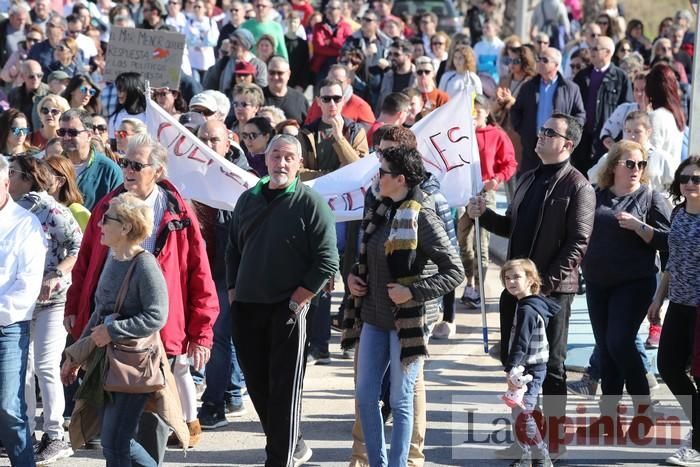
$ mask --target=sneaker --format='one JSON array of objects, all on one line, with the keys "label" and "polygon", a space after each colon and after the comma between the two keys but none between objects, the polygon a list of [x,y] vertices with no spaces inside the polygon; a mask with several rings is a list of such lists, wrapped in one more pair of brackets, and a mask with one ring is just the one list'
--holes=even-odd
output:
[{"label": "sneaker", "polygon": [[42,438],[39,446],[35,454],[36,463],[47,464],[55,462],[55,461],[69,457],[73,455],[73,450],[67,442],[57,439],[50,439],[46,433],[45,433]]},{"label": "sneaker", "polygon": [[598,387],[598,380],[593,379],[586,373],[584,373],[580,381],[576,381],[567,383],[567,387],[568,391],[574,394],[593,399],[596,395]]},{"label": "sneaker", "polygon": [[348,360],[354,360],[355,352],[355,348],[353,347],[351,348],[343,349],[342,356],[343,359]]},{"label": "sneaker", "polygon": [[210,408],[203,406],[200,410],[198,417],[200,425],[203,430],[209,430],[219,428],[228,425],[228,420],[227,420],[224,412],[215,411]]},{"label": "sneaker", "polygon": [[692,448],[686,447],[681,447],[671,456],[665,459],[666,463],[679,466],[688,467],[700,467],[700,453]]},{"label": "sneaker", "polygon": [[659,343],[661,331],[661,326],[657,324],[651,324],[649,328],[649,333],[644,346],[648,349],[656,349],[659,347]]},{"label": "sneaker", "polygon": [[436,339],[448,339],[452,337],[456,334],[456,324],[445,321],[442,321],[435,326],[432,333],[432,337]]},{"label": "sneaker", "polygon": [[519,459],[515,460],[509,464],[509,467],[531,467],[531,460],[529,452],[528,454],[521,454],[521,456]]},{"label": "sneaker", "polygon": [[328,365],[331,363],[330,352],[323,352],[315,349],[311,349],[307,357],[307,365]]},{"label": "sneaker", "polygon": [[513,443],[507,448],[496,450],[494,452],[495,457],[501,459],[519,459],[522,457],[523,453],[522,449],[517,443]]},{"label": "sneaker", "polygon": [[481,306],[481,300],[479,292],[477,288],[467,286],[464,290],[462,297],[460,301],[469,309],[475,309]]},{"label": "sneaker", "polygon": [[294,467],[299,467],[303,465],[312,457],[313,451],[306,444],[302,437],[297,442],[293,456]]},{"label": "sneaker", "polygon": [[692,436],[693,432],[692,427],[681,442],[680,447],[684,447],[691,448],[692,446]]},{"label": "sneaker", "polygon": [[649,371],[646,375],[646,377],[650,391],[658,389],[660,386],[657,379],[653,373]]},{"label": "sneaker", "polygon": [[240,404],[236,404],[232,401],[225,401],[225,414],[234,418],[243,416],[243,415],[247,414],[247,410],[245,406],[242,401]]}]

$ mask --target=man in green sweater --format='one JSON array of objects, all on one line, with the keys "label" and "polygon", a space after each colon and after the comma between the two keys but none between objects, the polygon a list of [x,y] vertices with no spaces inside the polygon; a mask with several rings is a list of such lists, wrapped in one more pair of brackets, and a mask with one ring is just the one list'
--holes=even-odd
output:
[{"label": "man in green sweater", "polygon": [[261,179],[258,184],[241,195],[232,214],[226,251],[227,283],[232,316],[232,335],[251,398],[261,421],[267,440],[267,467],[300,465],[311,457],[311,452],[299,435],[302,389],[305,365],[307,315],[310,301],[337,271],[339,262],[336,246],[335,219],[324,199],[300,181],[297,175],[301,166],[302,148],[295,136],[277,135],[270,141],[264,159],[270,175]]},{"label": "man in green sweater", "polygon": [[288,61],[288,55],[285,43],[284,32],[281,25],[277,22],[270,19],[270,15],[273,5],[271,0],[255,0],[254,4],[255,14],[255,18],[250,19],[241,24],[241,28],[246,29],[252,33],[256,42],[259,40],[262,35],[269,35],[275,40],[275,54],[283,57]]}]

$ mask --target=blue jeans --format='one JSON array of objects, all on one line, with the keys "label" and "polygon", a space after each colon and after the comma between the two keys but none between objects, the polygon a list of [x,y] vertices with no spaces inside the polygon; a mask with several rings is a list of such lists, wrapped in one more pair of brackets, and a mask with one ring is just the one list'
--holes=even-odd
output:
[{"label": "blue jeans", "polygon": [[[595,380],[601,380],[601,369],[600,350],[597,344],[595,345],[589,361],[589,365],[586,371],[591,378]],[[649,373],[651,370],[651,364],[647,355],[642,338],[637,334],[635,341],[636,348],[642,360],[645,369],[645,373]]]},{"label": "blue jeans", "polygon": [[152,394],[131,394],[114,392],[110,394],[111,400],[104,405],[101,435],[101,442],[107,467],[129,467],[136,465],[143,467],[157,467],[157,463],[135,439],[139,422],[146,403]]},{"label": "blue jeans", "polygon": [[536,406],[541,388],[547,372],[546,364],[542,364],[538,366],[526,368],[525,373],[533,376],[533,380],[527,384],[527,390],[523,397],[523,404],[526,408],[514,407],[512,410],[513,434],[516,441],[524,453],[531,453],[533,459],[542,459],[548,454],[546,445],[538,428],[533,412]]},{"label": "blue jeans", "polygon": [[[356,396],[370,467],[401,467],[406,465],[413,426],[413,402],[415,381],[422,362],[418,360],[404,368],[400,360],[400,345],[397,332],[384,330],[370,324],[365,323],[362,328],[358,351],[356,391]],[[384,427],[379,404],[381,394],[382,380],[387,368],[390,368],[390,399],[393,417],[393,424],[390,455],[387,463],[387,454],[385,444]]]},{"label": "blue jeans", "polygon": [[213,406],[216,411],[223,411],[225,407],[225,401],[230,401],[237,405],[242,404],[242,390],[245,386],[245,382],[231,337],[232,325],[230,307],[227,290],[225,283],[216,282],[217,292],[220,308],[220,312],[213,328],[213,345],[210,359],[206,366],[205,376],[206,380],[206,388],[202,396],[202,400],[206,405]]},{"label": "blue jeans", "polygon": [[7,451],[12,465],[27,467],[35,467],[34,453],[26,415],[26,407],[24,387],[28,354],[30,321],[25,321],[5,326],[0,328],[0,440]]}]

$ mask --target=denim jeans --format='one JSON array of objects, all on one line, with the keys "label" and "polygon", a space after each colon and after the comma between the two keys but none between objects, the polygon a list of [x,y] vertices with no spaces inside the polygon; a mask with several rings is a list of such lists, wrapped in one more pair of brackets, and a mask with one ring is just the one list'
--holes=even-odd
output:
[{"label": "denim jeans", "polygon": [[[589,361],[589,365],[585,372],[594,380],[600,380],[602,372],[601,369],[600,350],[597,344],[595,345]],[[645,373],[649,373],[651,370],[651,364],[647,355],[643,340],[638,333],[635,339],[635,345],[645,368]]]},{"label": "denim jeans", "polygon": [[[421,364],[420,360],[413,362],[404,369],[400,359],[400,343],[396,330],[387,331],[367,323],[362,328],[358,352],[356,396],[370,467],[405,466],[407,462],[410,442],[413,428],[413,402],[415,381]],[[383,423],[379,405],[383,376],[389,366],[390,370],[390,396],[393,418],[391,449],[387,460]]]},{"label": "denim jeans", "polygon": [[513,434],[517,444],[521,447],[523,453],[532,454],[532,459],[542,459],[548,454],[546,444],[538,427],[533,412],[537,404],[540,391],[547,372],[545,363],[540,365],[526,368],[525,373],[533,376],[532,381],[527,384],[527,390],[523,397],[523,401],[524,409],[519,407],[513,407],[512,412]]},{"label": "denim jeans", "polygon": [[206,366],[205,376],[206,380],[206,387],[201,399],[207,405],[214,408],[217,412],[225,410],[225,401],[230,401],[237,405],[242,404],[242,390],[245,386],[245,380],[240,367],[231,335],[232,329],[231,313],[226,284],[222,282],[216,282],[217,292],[220,308],[220,312],[213,328],[213,345],[210,359]]},{"label": "denim jeans", "polygon": [[140,419],[147,401],[152,394],[133,394],[112,392],[110,401],[105,404],[103,411],[101,438],[103,453],[107,467],[129,467],[136,465],[143,467],[157,467],[157,463],[135,439]]},{"label": "denim jeans", "polygon": [[0,328],[0,441],[6,449],[12,465],[31,467],[35,467],[34,453],[26,413],[26,406],[24,388],[28,354],[30,321],[25,321],[5,326]]}]

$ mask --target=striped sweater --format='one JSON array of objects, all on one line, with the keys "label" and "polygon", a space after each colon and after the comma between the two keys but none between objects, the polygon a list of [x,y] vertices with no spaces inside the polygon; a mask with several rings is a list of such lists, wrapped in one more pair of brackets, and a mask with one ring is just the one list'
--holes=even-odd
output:
[{"label": "striped sweater", "polygon": [[547,363],[549,354],[549,348],[546,333],[546,327],[550,318],[559,312],[560,308],[558,304],[541,295],[532,295],[519,300],[517,306],[509,343],[509,353],[504,371],[509,372],[512,368],[521,365],[525,367]]}]

